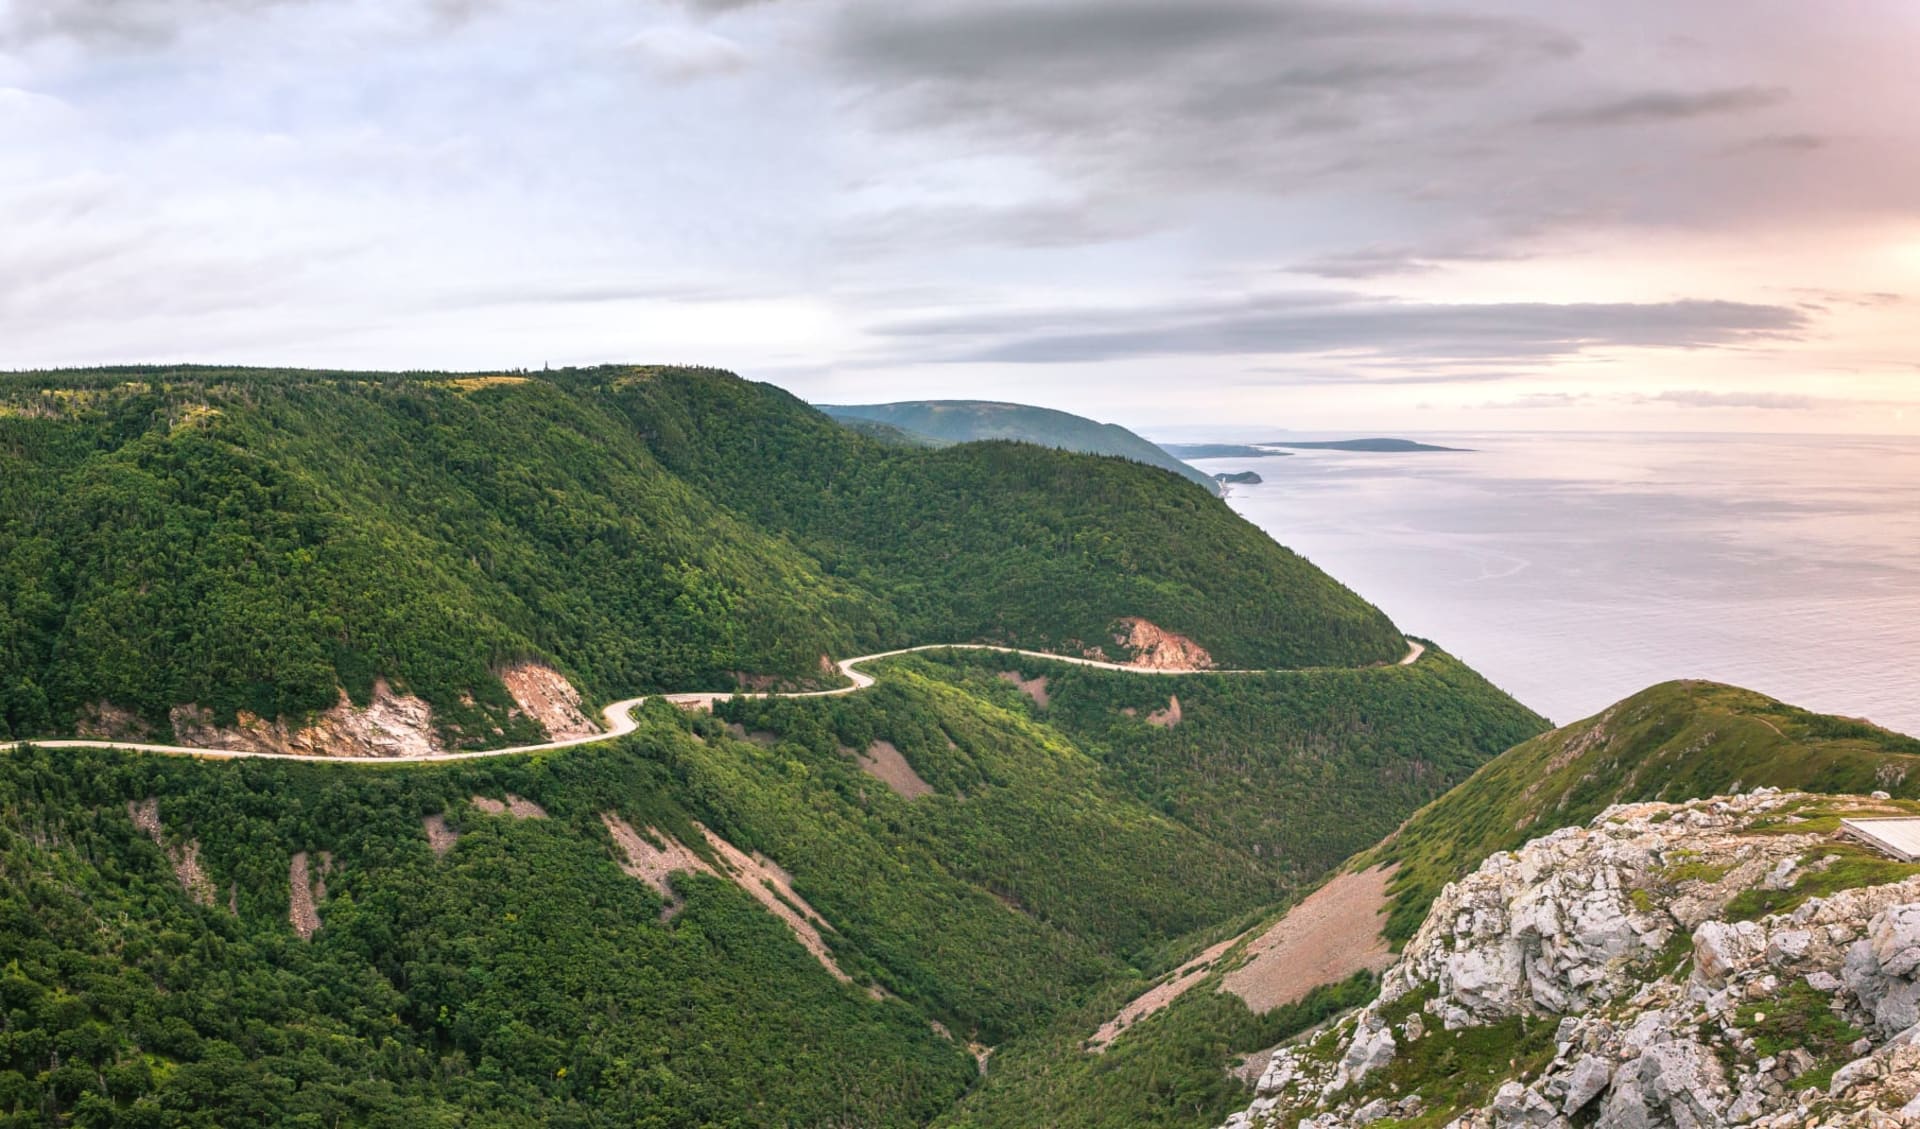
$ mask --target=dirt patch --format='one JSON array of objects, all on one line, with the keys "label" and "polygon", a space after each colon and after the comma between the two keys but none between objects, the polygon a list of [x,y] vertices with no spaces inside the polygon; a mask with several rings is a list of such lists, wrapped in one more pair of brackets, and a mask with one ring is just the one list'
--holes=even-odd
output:
[{"label": "dirt patch", "polygon": [[457,378],[436,383],[463,393],[470,393],[487,388],[519,385],[530,383],[531,378],[517,375],[492,375]]},{"label": "dirt patch", "polygon": [[163,845],[162,840],[163,829],[159,818],[157,797],[150,797],[143,801],[128,801],[127,806],[130,818],[135,828],[145,834],[157,844]]},{"label": "dirt patch", "polygon": [[213,906],[217,895],[216,887],[199,863],[198,857],[200,846],[196,839],[177,846],[170,846],[165,842],[163,825],[160,820],[157,797],[150,797],[143,801],[128,801],[127,807],[130,819],[136,829],[148,836],[165,854],[179,882],[192,901],[205,906]]},{"label": "dirt patch", "polygon": [[1149,725],[1161,728],[1171,728],[1179,724],[1183,720],[1182,708],[1177,696],[1169,696],[1168,704],[1164,709],[1153,711],[1146,716],[1145,722]]},{"label": "dirt patch", "polygon": [[[702,824],[694,823],[722,864],[718,870],[673,837],[650,826],[643,836],[613,812],[603,812],[600,817],[625,859],[622,870],[652,886],[668,901],[661,918],[665,920],[678,911],[681,905],[669,882],[669,876],[680,871],[713,874],[729,879],[787,925],[798,941],[838,980],[849,983],[853,980],[836,964],[822,934],[833,929],[792,887],[791,876],[771,860],[757,854],[749,856]],[[885,992],[869,986],[869,994],[879,999]]]},{"label": "dirt patch", "polygon": [[79,736],[99,739],[144,741],[152,738],[152,728],[146,721],[133,711],[104,700],[85,706],[76,722],[76,730]]},{"label": "dirt patch", "polygon": [[168,852],[177,878],[192,900],[201,905],[210,906],[214,904],[217,892],[213,883],[200,865],[198,857],[200,846],[197,840],[191,840],[177,848]]},{"label": "dirt patch", "polygon": [[1113,636],[1115,643],[1129,650],[1133,657],[1126,664],[1147,669],[1187,671],[1211,669],[1216,665],[1206,650],[1189,638],[1169,631],[1138,617],[1128,617],[1115,622],[1120,630]]},{"label": "dirt patch", "polygon": [[842,749],[844,753],[855,756],[863,771],[883,783],[902,799],[911,801],[935,791],[913,768],[896,746],[885,740],[876,740],[863,752],[851,749]]},{"label": "dirt patch", "polygon": [[835,962],[821,932],[832,927],[803,899],[793,891],[790,876],[770,860],[758,855],[749,856],[702,825],[696,824],[720,858],[731,879],[786,924],[800,942],[836,979],[851,983],[851,978]]},{"label": "dirt patch", "polygon": [[396,694],[384,679],[376,680],[372,702],[364,709],[354,706],[342,689],[337,704],[296,730],[284,719],[269,721],[242,710],[233,726],[215,726],[210,712],[192,704],[177,706],[169,713],[179,743],[193,746],[238,749],[255,752],[350,757],[381,757],[414,756],[446,751],[434,724],[431,707],[417,696]]},{"label": "dirt patch", "polygon": [[1396,959],[1381,934],[1387,914],[1387,887],[1392,868],[1378,866],[1362,872],[1340,874],[1288,911],[1284,917],[1248,946],[1244,963],[1223,976],[1221,990],[1239,996],[1255,1014],[1299,1000],[1315,987],[1340,981],[1361,970],[1382,971]]},{"label": "dirt patch", "polygon": [[443,857],[457,844],[458,834],[447,826],[444,816],[439,813],[423,817],[423,825],[430,848],[436,856]]},{"label": "dirt patch", "polygon": [[315,894],[312,884],[307,851],[295,853],[291,860],[289,875],[289,887],[290,897],[289,920],[296,933],[304,940],[310,940],[320,927],[321,923],[317,911]]},{"label": "dirt patch", "polygon": [[507,815],[519,819],[544,819],[549,817],[544,809],[534,802],[507,792],[505,802],[477,795],[470,797],[470,804],[481,811],[493,815]]},{"label": "dirt patch", "polygon": [[1114,1018],[1103,1024],[1087,1042],[1087,1049],[1101,1054],[1124,1029],[1166,1007],[1182,995],[1209,972],[1214,964],[1239,938],[1235,937],[1215,944],[1174,970],[1157,985],[1127,1003]]},{"label": "dirt patch", "polygon": [[666,900],[660,916],[663,921],[677,914],[683,906],[667,879],[675,872],[714,873],[712,867],[677,840],[653,827],[648,827],[644,836],[612,812],[602,812],[600,818],[625,858],[622,871],[651,885]]},{"label": "dirt patch", "polygon": [[999,672],[998,678],[1017,687],[1024,693],[1042,710],[1050,705],[1047,676],[1040,676],[1030,680],[1023,679],[1020,673],[1012,671]]},{"label": "dirt patch", "polygon": [[498,671],[498,676],[516,703],[518,713],[530,716],[541,724],[551,740],[558,741],[597,734],[601,730],[582,712],[580,692],[556,669],[541,663],[524,661]]},{"label": "dirt patch", "polygon": [[764,747],[771,747],[779,741],[777,735],[771,732],[762,730],[747,731],[741,723],[729,723],[727,727],[729,733],[737,740],[748,742]]}]

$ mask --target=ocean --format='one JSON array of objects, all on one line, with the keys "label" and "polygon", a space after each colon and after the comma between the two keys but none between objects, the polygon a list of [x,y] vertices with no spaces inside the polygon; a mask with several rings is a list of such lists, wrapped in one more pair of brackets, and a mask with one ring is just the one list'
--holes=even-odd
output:
[{"label": "ocean", "polygon": [[1255,470],[1264,483],[1232,487],[1230,506],[1385,610],[1404,631],[1433,639],[1556,724],[1578,720],[1657,681],[1699,677],[1740,685],[1806,708],[1865,719],[1915,735],[1920,727],[1920,439],[1840,436],[1484,433],[1415,436],[1424,442],[1471,448],[1471,452],[1384,454],[1302,450],[1288,457],[1196,460],[1208,472]]}]

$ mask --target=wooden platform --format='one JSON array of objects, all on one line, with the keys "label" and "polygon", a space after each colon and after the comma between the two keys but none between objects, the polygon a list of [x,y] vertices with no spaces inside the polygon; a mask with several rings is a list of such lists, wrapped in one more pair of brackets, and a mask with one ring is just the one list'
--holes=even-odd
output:
[{"label": "wooden platform", "polygon": [[1920,862],[1920,817],[1842,819],[1841,832],[1902,862]]}]

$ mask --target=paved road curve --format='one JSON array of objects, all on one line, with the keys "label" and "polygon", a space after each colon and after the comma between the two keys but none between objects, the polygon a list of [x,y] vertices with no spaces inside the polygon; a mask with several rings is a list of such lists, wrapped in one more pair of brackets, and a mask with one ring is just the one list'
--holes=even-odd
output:
[{"label": "paved road curve", "polygon": [[[281,753],[84,739],[33,740],[0,743],[0,751],[11,751],[27,745],[42,748],[104,748],[211,759],[256,758],[370,766],[400,763],[443,762],[546,752],[616,739],[638,728],[631,711],[653,696],[678,705],[710,707],[715,700],[777,696],[800,698],[850,694],[873,685],[876,679],[857,668],[866,663],[915,652],[942,650],[986,650],[1044,660],[1136,674],[1170,677],[1300,672],[1296,670],[1160,670],[985,644],[931,644],[841,660],[836,666],[850,681],[851,685],[827,690],[788,693],[727,691],[661,694],[630,698],[609,704],[602,712],[608,729],[604,732],[542,744],[497,749],[381,757],[359,757]],[[1411,665],[1424,654],[1425,645],[1408,639],[1409,650],[1397,665]]]}]

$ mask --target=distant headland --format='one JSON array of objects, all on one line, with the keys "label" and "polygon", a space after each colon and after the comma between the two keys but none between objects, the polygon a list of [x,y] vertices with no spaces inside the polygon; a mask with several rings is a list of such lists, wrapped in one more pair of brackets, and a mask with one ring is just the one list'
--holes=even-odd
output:
[{"label": "distant headland", "polygon": [[1380,437],[1324,441],[1293,440],[1265,442],[1257,444],[1165,444],[1162,448],[1181,459],[1195,459],[1241,457],[1276,457],[1290,454],[1292,450],[1331,450],[1378,453],[1444,452],[1464,452],[1472,449],[1432,445],[1404,439]]}]

